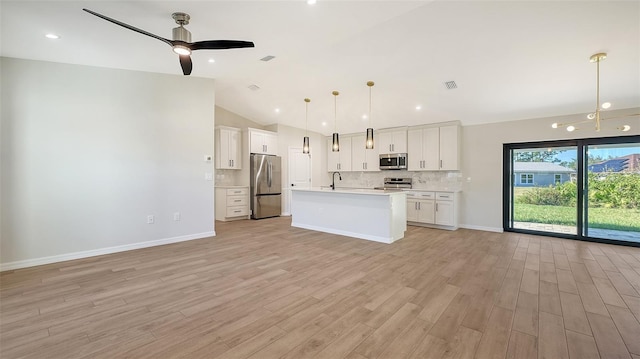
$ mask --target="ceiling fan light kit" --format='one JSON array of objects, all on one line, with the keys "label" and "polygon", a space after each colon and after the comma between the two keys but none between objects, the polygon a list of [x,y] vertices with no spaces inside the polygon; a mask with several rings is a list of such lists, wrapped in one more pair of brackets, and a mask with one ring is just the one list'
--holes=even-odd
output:
[{"label": "ceiling fan light kit", "polygon": [[192,61],[190,57],[192,51],[199,50],[214,50],[240,48],[251,48],[255,46],[253,42],[248,41],[230,40],[208,40],[195,42],[191,42],[191,33],[184,26],[189,24],[190,19],[190,15],[182,12],[176,12],[172,14],[172,17],[179,26],[172,29],[172,40],[167,39],[106,16],[85,8],[83,11],[125,28],[156,39],[164,42],[171,46],[174,52],[179,55],[179,61],[184,75],[190,75],[192,71]]},{"label": "ceiling fan light kit", "polygon": [[[556,129],[564,126],[569,133],[580,129],[575,125],[593,122],[595,119],[595,131],[600,132],[602,121],[616,119],[616,118],[627,117],[640,116],[640,114],[634,114],[630,115],[605,118],[601,118],[601,110],[611,108],[611,102],[605,102],[600,105],[600,62],[607,58],[607,53],[596,53],[590,57],[590,62],[596,63],[597,67],[596,74],[597,74],[596,89],[596,102],[595,111],[591,112],[587,114],[587,120],[567,123],[560,123],[556,122],[551,125],[552,128]],[[620,127],[616,127],[616,129],[625,132],[630,131],[631,126],[627,124]]]}]

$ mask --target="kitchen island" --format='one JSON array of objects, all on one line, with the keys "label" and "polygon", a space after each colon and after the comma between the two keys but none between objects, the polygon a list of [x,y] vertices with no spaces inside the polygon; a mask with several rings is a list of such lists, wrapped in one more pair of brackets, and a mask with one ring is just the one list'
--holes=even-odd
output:
[{"label": "kitchen island", "polygon": [[304,189],[293,188],[291,202],[292,226],[302,228],[386,243],[391,243],[403,237],[406,230],[407,216],[406,194],[400,191],[391,191],[367,189],[356,189],[340,188],[336,189],[315,187]]}]

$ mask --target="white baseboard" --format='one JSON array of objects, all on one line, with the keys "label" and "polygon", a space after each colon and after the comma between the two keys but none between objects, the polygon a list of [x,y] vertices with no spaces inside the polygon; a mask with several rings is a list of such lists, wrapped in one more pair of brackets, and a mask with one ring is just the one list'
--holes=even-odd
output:
[{"label": "white baseboard", "polygon": [[501,233],[504,231],[503,228],[493,227],[480,226],[472,225],[462,224],[458,227],[467,229],[484,231]]},{"label": "white baseboard", "polygon": [[117,246],[91,250],[38,258],[5,263],[0,263],[0,271],[12,270],[72,260],[132,250],[168,244],[209,237],[216,235],[215,231],[206,232],[149,241]]}]

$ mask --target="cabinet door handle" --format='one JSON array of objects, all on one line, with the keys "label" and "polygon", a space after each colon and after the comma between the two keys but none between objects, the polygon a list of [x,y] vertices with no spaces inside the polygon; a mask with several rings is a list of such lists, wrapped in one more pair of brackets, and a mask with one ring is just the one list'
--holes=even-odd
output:
[{"label": "cabinet door handle", "polygon": [[438,203],[436,203],[436,213],[438,210]]},{"label": "cabinet door handle", "polygon": [[444,161],[440,160],[440,168],[444,167],[443,166],[443,162]]}]

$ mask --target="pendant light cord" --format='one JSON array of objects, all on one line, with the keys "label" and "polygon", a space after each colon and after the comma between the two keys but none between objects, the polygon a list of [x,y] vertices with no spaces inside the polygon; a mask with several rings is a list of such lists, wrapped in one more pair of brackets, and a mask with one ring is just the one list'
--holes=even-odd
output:
[{"label": "pendant light cord", "polygon": [[369,86],[369,118],[369,126],[371,129],[371,100],[372,86]]},{"label": "pendant light cord", "polygon": [[334,91],[334,133],[337,133],[337,96]]},{"label": "pendant light cord", "polygon": [[305,98],[304,101],[304,134],[305,136],[309,135],[307,133],[309,130],[309,102],[311,102],[311,100],[307,98]]},{"label": "pendant light cord", "polygon": [[600,83],[599,78],[600,80],[600,73],[599,69],[600,65],[600,58],[598,58],[597,63],[597,82],[596,111],[595,110],[596,118],[596,130],[600,130],[600,94],[599,96],[600,90]]}]

